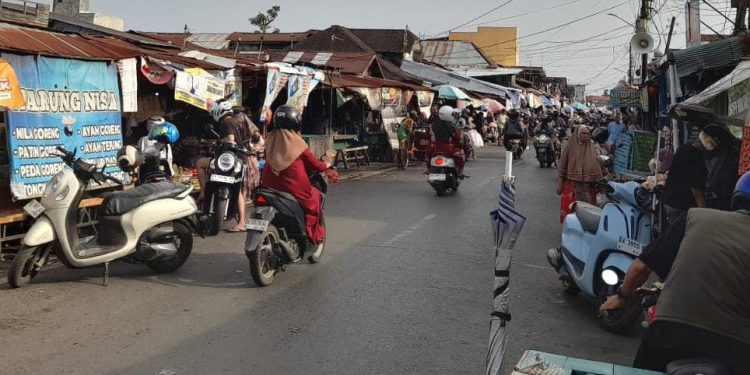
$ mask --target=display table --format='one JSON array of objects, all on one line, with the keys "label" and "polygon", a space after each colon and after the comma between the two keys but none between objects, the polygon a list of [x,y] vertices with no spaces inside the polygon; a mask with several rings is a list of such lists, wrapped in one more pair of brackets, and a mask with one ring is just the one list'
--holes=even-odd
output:
[{"label": "display table", "polygon": [[[624,367],[607,363],[591,361],[586,360],[530,350],[525,352],[517,366],[523,366],[538,355],[546,361],[562,367],[564,375],[664,375],[663,373]],[[511,375],[526,375],[523,373],[515,370]]]}]

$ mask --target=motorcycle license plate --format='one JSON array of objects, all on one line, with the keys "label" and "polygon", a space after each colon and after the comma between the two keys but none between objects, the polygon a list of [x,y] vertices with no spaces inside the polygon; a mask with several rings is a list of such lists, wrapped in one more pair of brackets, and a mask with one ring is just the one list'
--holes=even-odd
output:
[{"label": "motorcycle license plate", "polygon": [[210,178],[210,181],[215,182],[219,182],[223,183],[234,184],[235,182],[235,178],[231,176],[226,176],[217,174],[213,174]]},{"label": "motorcycle license plate", "polygon": [[45,211],[45,207],[42,205],[36,200],[31,200],[30,202],[23,207],[24,211],[29,214],[32,218],[36,219],[37,218]]},{"label": "motorcycle license plate", "polygon": [[420,145],[425,146],[429,145],[429,141],[427,140],[423,140],[425,139],[421,140],[420,141]]},{"label": "motorcycle license plate", "polygon": [[269,221],[265,220],[254,219],[250,219],[247,224],[246,227],[247,230],[252,230],[256,231],[265,232],[267,229],[270,223]]},{"label": "motorcycle license plate", "polygon": [[621,237],[618,242],[617,249],[637,257],[640,256],[643,251],[644,245],[638,241],[626,238]]},{"label": "motorcycle license plate", "polygon": [[445,174],[430,174],[429,177],[429,181],[446,181],[447,177]]}]

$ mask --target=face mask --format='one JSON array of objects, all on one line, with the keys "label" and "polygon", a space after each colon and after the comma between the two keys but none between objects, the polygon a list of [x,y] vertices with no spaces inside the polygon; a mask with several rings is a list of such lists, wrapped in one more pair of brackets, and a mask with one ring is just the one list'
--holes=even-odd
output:
[{"label": "face mask", "polygon": [[703,132],[701,132],[699,136],[700,141],[706,151],[712,151],[715,149],[717,145],[715,140],[710,136]]}]

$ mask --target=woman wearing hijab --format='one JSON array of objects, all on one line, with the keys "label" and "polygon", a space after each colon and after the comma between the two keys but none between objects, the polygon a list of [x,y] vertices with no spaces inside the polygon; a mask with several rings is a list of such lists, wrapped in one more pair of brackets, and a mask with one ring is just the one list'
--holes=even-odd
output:
[{"label": "woman wearing hijab", "polygon": [[325,237],[325,229],[321,223],[321,193],[311,185],[308,175],[308,171],[313,170],[324,172],[332,166],[328,163],[320,162],[312,153],[300,135],[300,122],[301,112],[292,106],[284,105],[276,110],[273,120],[274,127],[267,137],[265,150],[266,158],[266,165],[262,173],[261,186],[289,193],[294,196],[305,213],[306,231],[310,240],[314,244],[320,244]]},{"label": "woman wearing hijab", "polygon": [[559,177],[557,192],[561,197],[561,209],[560,218],[562,223],[568,212],[570,204],[576,201],[580,201],[596,205],[596,188],[595,183],[604,179],[601,165],[598,160],[597,153],[591,140],[591,131],[588,126],[582,125],[575,129],[571,138],[562,151],[558,167]]},{"label": "woman wearing hijab", "polygon": [[728,130],[721,126],[712,124],[704,128],[700,133],[699,138],[705,150],[706,156],[706,166],[708,173],[706,179],[706,186],[705,190],[707,203],[708,207],[721,210],[729,210],[734,187],[738,179],[739,161],[739,151],[738,142],[735,138]]}]

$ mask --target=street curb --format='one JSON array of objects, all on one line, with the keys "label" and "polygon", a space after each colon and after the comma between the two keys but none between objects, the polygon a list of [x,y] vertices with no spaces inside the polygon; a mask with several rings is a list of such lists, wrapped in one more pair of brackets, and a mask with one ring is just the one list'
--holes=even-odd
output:
[{"label": "street curb", "polygon": [[396,167],[389,167],[375,171],[364,171],[359,173],[357,172],[352,173],[350,176],[341,176],[339,181],[355,181],[379,175],[388,172],[393,171],[397,169]]}]

